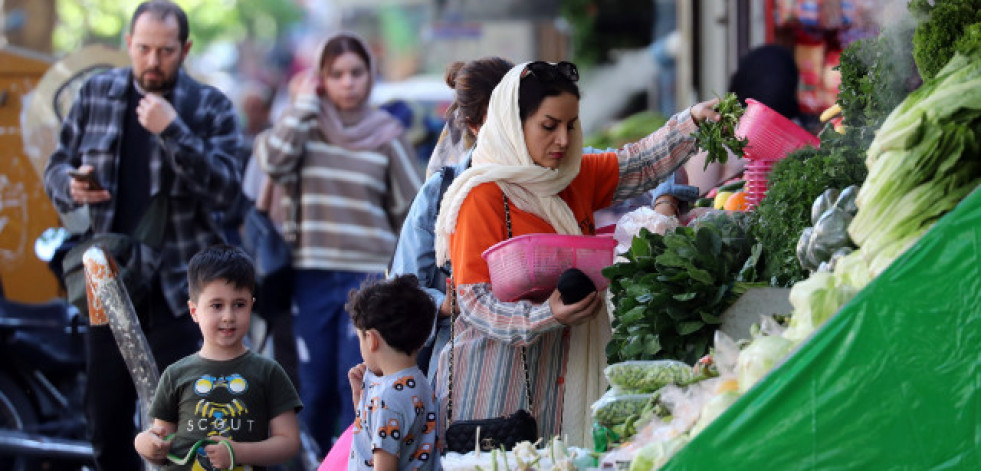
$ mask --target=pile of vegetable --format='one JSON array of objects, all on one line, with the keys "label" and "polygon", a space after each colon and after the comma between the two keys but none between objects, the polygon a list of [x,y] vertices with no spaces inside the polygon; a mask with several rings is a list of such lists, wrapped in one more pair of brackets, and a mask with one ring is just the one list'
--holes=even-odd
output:
[{"label": "pile of vegetable", "polygon": [[856,202],[860,210],[849,227],[849,234],[861,248],[862,255],[873,275],[880,273],[939,219],[976,188],[981,177],[981,51],[969,57],[957,54],[936,76],[910,95],[884,122],[868,151],[867,161],[869,176],[859,193]]},{"label": "pile of vegetable", "polygon": [[[821,149],[805,148],[792,153],[777,163],[769,177],[770,187],[765,197],[750,215],[753,221],[751,228],[752,234],[761,243],[764,263],[763,278],[774,286],[790,286],[806,277],[807,273],[798,260],[797,253],[797,243],[805,228],[811,224],[811,203],[829,188],[842,188],[861,183],[866,175],[862,151],[848,146],[836,145],[836,137],[824,137]],[[827,129],[823,135],[838,134]]]},{"label": "pile of vegetable", "polygon": [[715,107],[720,116],[718,121],[707,120],[699,124],[699,128],[693,135],[696,147],[707,152],[705,167],[712,162],[726,163],[728,159],[728,152],[732,152],[736,157],[741,157],[748,142],[746,138],[740,138],[735,135],[736,127],[745,110],[735,94],[730,92],[723,97]]},{"label": "pile of vegetable", "polygon": [[663,235],[652,233],[644,229],[633,240],[630,250],[623,255],[626,260],[605,269],[602,274],[611,280],[610,289],[614,305],[613,338],[605,350],[610,364],[630,360],[676,359],[692,364],[706,354],[714,333],[722,322],[721,315],[757,278],[756,263],[759,257],[759,248],[754,248],[746,229],[747,219],[743,213],[735,213],[731,217],[723,213],[712,213],[697,220],[692,227],[680,227]]},{"label": "pile of vegetable", "polygon": [[913,53],[919,73],[924,80],[932,79],[953,56],[957,52],[964,54],[970,54],[973,48],[981,47],[981,0],[912,0],[908,7],[918,22],[913,39]]},{"label": "pile of vegetable", "polygon": [[805,228],[798,242],[797,249],[797,257],[802,267],[810,271],[833,271],[836,260],[851,253],[855,247],[847,232],[847,228],[857,212],[856,199],[859,188],[853,184],[840,192],[834,188],[829,188],[814,201],[811,211],[811,220],[813,227]]},{"label": "pile of vegetable", "polygon": [[609,365],[604,372],[612,388],[592,405],[592,414],[596,425],[612,432],[612,439],[617,442],[625,441],[631,438],[639,428],[647,424],[655,417],[666,418],[670,417],[670,411],[660,400],[660,390],[669,385],[684,386],[701,380],[713,375],[706,369],[700,369],[697,373],[694,368],[683,362],[675,360],[657,360],[653,361],[628,361]]}]

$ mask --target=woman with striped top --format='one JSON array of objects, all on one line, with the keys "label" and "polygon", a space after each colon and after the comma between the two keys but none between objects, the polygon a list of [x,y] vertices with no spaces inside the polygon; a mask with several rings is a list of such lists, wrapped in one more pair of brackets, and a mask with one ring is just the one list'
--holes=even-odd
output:
[{"label": "woman with striped top", "polygon": [[333,436],[353,422],[353,410],[348,402],[349,388],[346,372],[361,360],[357,337],[343,308],[350,290],[358,288],[366,278],[383,274],[393,253],[401,224],[422,181],[421,169],[397,119],[367,104],[372,86],[373,63],[364,42],[350,34],[338,34],[326,42],[321,51],[315,74],[300,81],[294,101],[268,133],[257,140],[255,152],[264,171],[275,181],[287,187],[285,194],[299,196],[297,201],[283,200],[294,210],[284,223],[286,238],[294,237],[294,330],[297,340],[301,397],[305,407],[299,416],[323,450],[329,448]]},{"label": "woman with striped top", "polygon": [[[509,237],[532,233],[595,234],[594,211],[652,189],[688,159],[695,150],[692,134],[703,119],[718,120],[713,101],[700,103],[673,116],[663,127],[640,141],[611,152],[583,155],[579,111],[578,71],[572,63],[531,62],[513,67],[492,93],[485,123],[480,129],[472,156],[472,167],[460,175],[446,191],[437,220],[435,248],[438,266],[451,260],[460,314],[455,322],[453,347],[442,350],[436,387],[441,406],[440,433],[455,420],[495,418],[526,408],[535,416],[541,437],[567,436],[571,445],[590,445],[589,405],[604,392],[605,345],[609,338],[610,326],[602,297],[595,292],[574,304],[564,305],[556,290],[545,303],[503,302],[492,293],[488,266],[481,256],[482,251]],[[524,366],[528,368],[530,388],[525,386]],[[452,418],[446,414],[452,394]],[[448,375],[452,362],[453,378]]]}]

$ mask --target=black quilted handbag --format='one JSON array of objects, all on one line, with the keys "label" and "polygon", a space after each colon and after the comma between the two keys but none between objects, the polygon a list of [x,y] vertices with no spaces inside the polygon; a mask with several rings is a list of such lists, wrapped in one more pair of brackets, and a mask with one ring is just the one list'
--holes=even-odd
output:
[{"label": "black quilted handbag", "polygon": [[[446,450],[459,453],[467,453],[475,450],[479,432],[480,448],[486,451],[503,447],[510,451],[517,443],[524,441],[534,442],[538,440],[537,422],[529,411],[520,409],[510,415],[494,418],[457,421],[452,421],[453,378],[455,337],[454,327],[456,318],[456,293],[455,288],[450,280],[449,293],[453,305],[450,336],[451,342],[448,377],[449,397],[447,420],[450,424],[445,433]],[[526,347],[521,347],[521,357],[525,380],[525,391],[528,405],[531,409],[532,399]],[[505,196],[505,206],[509,239],[511,236],[511,226],[509,204]]]},{"label": "black quilted handbag", "polygon": [[466,453],[475,450],[478,428],[481,450],[487,450],[496,449],[502,446],[509,451],[518,443],[524,441],[535,442],[538,437],[536,420],[525,409],[520,409],[509,416],[496,418],[461,421],[454,421],[445,432],[446,450],[460,453]]}]

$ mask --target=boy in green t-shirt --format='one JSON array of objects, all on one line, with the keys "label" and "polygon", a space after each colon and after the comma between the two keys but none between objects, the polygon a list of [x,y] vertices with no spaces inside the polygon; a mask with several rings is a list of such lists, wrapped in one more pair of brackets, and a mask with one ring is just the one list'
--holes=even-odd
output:
[{"label": "boy in green t-shirt", "polygon": [[216,244],[193,256],[188,265],[189,309],[203,336],[203,344],[199,351],[172,364],[162,374],[150,410],[154,422],[151,428],[138,434],[133,443],[137,451],[144,459],[155,464],[167,464],[164,469],[202,469],[244,469],[243,464],[259,471],[262,467],[286,462],[299,451],[299,435],[296,414],[302,405],[294,387],[281,367],[273,361],[248,350],[242,342],[249,330],[255,284],[255,268],[249,256],[240,248]]}]

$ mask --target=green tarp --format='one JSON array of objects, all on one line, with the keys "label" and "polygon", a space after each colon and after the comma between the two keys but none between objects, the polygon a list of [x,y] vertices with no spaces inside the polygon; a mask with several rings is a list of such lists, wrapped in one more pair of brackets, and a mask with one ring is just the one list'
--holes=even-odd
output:
[{"label": "green tarp", "polygon": [[662,468],[666,470],[869,470],[890,469],[921,470],[958,469],[981,470],[981,191],[975,191],[832,318],[787,361],[741,398]]}]

